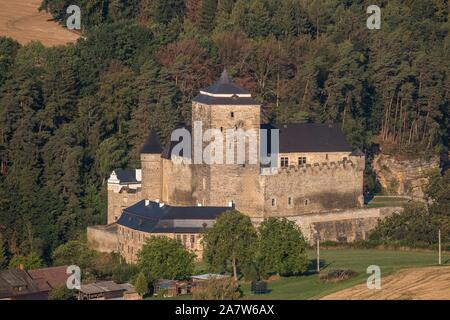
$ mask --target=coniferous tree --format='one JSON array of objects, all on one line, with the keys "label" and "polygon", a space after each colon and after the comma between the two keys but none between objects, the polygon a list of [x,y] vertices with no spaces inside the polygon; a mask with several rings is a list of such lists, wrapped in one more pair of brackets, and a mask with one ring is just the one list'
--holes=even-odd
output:
[{"label": "coniferous tree", "polygon": [[202,32],[207,33],[211,32],[214,28],[215,20],[217,12],[217,10],[218,0],[202,0],[202,4],[200,16],[199,28]]},{"label": "coniferous tree", "polygon": [[0,233],[0,270],[4,269],[7,265],[7,260],[5,244],[3,238],[3,237]]}]

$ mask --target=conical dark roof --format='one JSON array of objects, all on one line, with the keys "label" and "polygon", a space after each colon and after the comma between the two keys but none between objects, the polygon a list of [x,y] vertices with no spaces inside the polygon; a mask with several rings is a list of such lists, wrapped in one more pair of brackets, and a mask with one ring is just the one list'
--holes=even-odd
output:
[{"label": "conical dark roof", "polygon": [[231,94],[229,95],[238,94],[247,94],[248,96],[249,92],[248,91],[234,84],[228,73],[226,69],[225,68],[218,81],[214,84],[213,85],[201,90],[201,91],[213,94]]},{"label": "conical dark roof", "polygon": [[142,147],[141,150],[141,154],[161,154],[162,150],[162,146],[161,146],[159,137],[156,131],[152,129],[146,141]]},{"label": "conical dark roof", "polygon": [[214,84],[206,88],[200,90],[200,94],[192,100],[193,101],[212,105],[216,104],[217,105],[225,104],[226,105],[257,105],[256,101],[252,98],[250,92],[245,89],[238,86],[234,84],[226,69],[224,69],[218,81]]}]

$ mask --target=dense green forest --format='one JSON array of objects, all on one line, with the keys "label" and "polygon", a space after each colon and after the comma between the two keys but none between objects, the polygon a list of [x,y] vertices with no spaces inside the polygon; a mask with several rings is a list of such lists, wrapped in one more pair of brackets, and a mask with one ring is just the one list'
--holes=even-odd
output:
[{"label": "dense green forest", "polygon": [[212,84],[225,66],[238,84],[249,89],[263,106],[263,121],[284,122],[334,122],[342,124],[348,139],[353,146],[368,151],[375,142],[387,152],[420,155],[435,154],[447,150],[450,133],[449,117],[450,59],[449,12],[448,0],[379,0],[382,11],[381,30],[368,30],[366,9],[373,1],[355,0],[44,0],[41,9],[49,11],[63,26],[67,18],[65,8],[72,3],[81,6],[83,37],[76,44],[47,48],[36,42],[23,46],[10,39],[0,37],[0,232],[8,257],[35,254],[48,260],[56,246],[78,237],[87,225],[105,223],[106,201],[105,182],[113,168],[139,166],[138,150],[152,127],[165,139],[174,127],[190,123],[190,101],[201,87]]}]

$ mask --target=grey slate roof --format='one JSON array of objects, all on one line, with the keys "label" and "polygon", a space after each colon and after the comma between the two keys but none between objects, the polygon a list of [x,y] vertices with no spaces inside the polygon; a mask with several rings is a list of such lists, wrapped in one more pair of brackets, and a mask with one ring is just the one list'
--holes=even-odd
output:
[{"label": "grey slate roof", "polygon": [[136,170],[132,169],[131,170],[121,169],[117,169],[113,171],[116,173],[118,180],[119,178],[120,183],[138,183],[141,182],[137,180],[136,174]]},{"label": "grey slate roof", "polygon": [[116,224],[136,230],[149,233],[196,233],[203,232],[206,227],[211,227],[214,220],[222,213],[232,208],[228,207],[200,207],[196,206],[186,207],[176,207],[168,205],[161,207],[159,203],[151,202],[147,205],[144,199],[134,205],[125,209]]},{"label": "grey slate roof", "polygon": [[301,124],[285,124],[273,125],[269,124],[261,125],[261,129],[268,129],[268,137],[270,137],[270,129],[279,129],[279,149],[280,153],[301,152],[351,152],[352,150],[345,138],[340,125],[336,124],[322,124],[305,123]]},{"label": "grey slate roof", "polygon": [[[279,129],[279,153],[302,152],[352,152],[352,149],[346,140],[339,124],[322,124],[304,123],[302,124],[281,124],[277,125],[271,124],[262,124],[260,128],[268,130],[268,152],[271,153],[270,130],[273,129]],[[169,141],[166,145],[162,154],[162,158],[169,159],[173,148],[179,142],[173,142]],[[187,130],[191,132],[191,128],[186,127]]]},{"label": "grey slate roof", "polygon": [[[219,80],[214,84],[206,88],[200,90],[200,94],[193,99],[194,103],[195,102],[212,105],[259,105],[251,96],[249,91],[234,84],[232,80],[228,74],[226,70],[224,70]],[[226,96],[219,96],[217,95],[228,95]]]},{"label": "grey slate roof", "polygon": [[147,139],[140,150],[141,154],[159,154],[163,151],[160,141],[159,137],[155,130],[151,130],[151,131]]}]

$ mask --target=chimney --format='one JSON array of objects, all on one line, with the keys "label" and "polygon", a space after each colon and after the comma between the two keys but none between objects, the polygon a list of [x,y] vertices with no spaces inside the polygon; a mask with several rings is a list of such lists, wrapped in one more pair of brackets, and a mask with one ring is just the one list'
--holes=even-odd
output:
[{"label": "chimney", "polygon": [[158,199],[156,199],[155,202],[158,203],[161,201]]},{"label": "chimney", "polygon": [[146,198],[145,202],[145,206],[149,206],[150,204],[150,200],[147,200]]},{"label": "chimney", "polygon": [[232,208],[234,207],[234,202],[233,201],[229,201],[228,204],[229,207]]},{"label": "chimney", "polygon": [[19,264],[18,268],[20,269],[18,270],[24,270],[24,265],[23,264]]},{"label": "chimney", "polygon": [[161,208],[165,206],[165,204],[164,203],[160,203],[159,206]]}]

